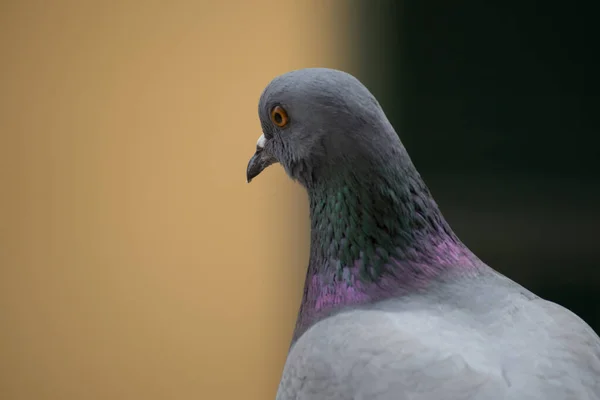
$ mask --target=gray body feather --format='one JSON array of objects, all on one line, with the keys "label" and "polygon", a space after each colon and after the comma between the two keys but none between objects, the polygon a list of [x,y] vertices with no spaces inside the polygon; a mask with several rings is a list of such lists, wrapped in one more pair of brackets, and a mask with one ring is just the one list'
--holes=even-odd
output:
[{"label": "gray body feather", "polygon": [[567,309],[538,297],[501,275],[491,273],[487,277],[440,285],[434,292],[385,301],[358,309],[342,311],[315,324],[292,347],[286,363],[276,400],[494,400],[499,399],[600,400],[600,341],[595,333],[578,317]]}]

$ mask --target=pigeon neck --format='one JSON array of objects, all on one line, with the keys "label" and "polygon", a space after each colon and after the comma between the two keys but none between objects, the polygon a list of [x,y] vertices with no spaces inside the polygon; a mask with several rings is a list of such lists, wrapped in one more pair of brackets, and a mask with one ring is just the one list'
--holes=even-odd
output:
[{"label": "pigeon neck", "polygon": [[457,238],[441,214],[424,183],[412,165],[398,169],[396,174],[391,174],[389,164],[383,175],[372,171],[368,176],[350,172],[339,174],[336,179],[324,181],[309,188],[311,223],[311,254],[301,309],[294,336],[294,340],[311,325],[327,315],[345,306],[367,304],[410,293],[422,289],[445,273],[452,270],[474,270],[477,266],[477,259]]},{"label": "pigeon neck", "polygon": [[376,281],[395,267],[390,262],[420,262],[439,255],[437,245],[441,243],[460,243],[443,217],[427,188],[412,165],[392,173],[390,166],[385,166],[384,174],[372,170],[364,174],[349,171],[315,185],[309,189],[311,224],[311,267],[314,273],[334,273],[341,274],[348,269],[356,269],[362,281]]}]

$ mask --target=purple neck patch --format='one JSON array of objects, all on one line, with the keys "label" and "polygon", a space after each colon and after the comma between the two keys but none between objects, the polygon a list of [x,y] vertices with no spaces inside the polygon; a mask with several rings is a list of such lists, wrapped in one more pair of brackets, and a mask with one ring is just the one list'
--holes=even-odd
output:
[{"label": "purple neck patch", "polygon": [[389,272],[376,281],[362,281],[359,276],[359,267],[361,260],[357,260],[352,267],[345,268],[341,277],[336,271],[320,271],[310,267],[305,284],[304,294],[294,334],[294,341],[311,326],[328,315],[344,307],[369,304],[423,290],[440,275],[448,271],[458,271],[467,273],[476,271],[482,263],[461,243],[453,240],[446,240],[433,245],[429,244],[420,248],[428,251],[411,251],[409,258],[392,258],[386,266]]}]

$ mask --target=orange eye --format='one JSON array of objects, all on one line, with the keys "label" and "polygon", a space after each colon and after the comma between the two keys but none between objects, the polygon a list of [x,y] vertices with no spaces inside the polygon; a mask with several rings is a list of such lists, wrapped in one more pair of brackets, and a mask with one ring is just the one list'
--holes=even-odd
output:
[{"label": "orange eye", "polygon": [[281,106],[275,106],[271,111],[271,119],[275,125],[279,127],[283,127],[287,125],[288,121],[289,121],[287,113]]}]

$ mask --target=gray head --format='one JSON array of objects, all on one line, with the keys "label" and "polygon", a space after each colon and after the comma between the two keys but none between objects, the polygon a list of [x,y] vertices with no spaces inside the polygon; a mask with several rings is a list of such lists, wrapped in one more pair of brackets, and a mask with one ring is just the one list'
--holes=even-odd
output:
[{"label": "gray head", "polygon": [[263,132],[258,140],[256,152],[248,164],[247,175],[248,183],[270,164],[278,162],[283,166],[290,177],[309,187],[324,176],[337,173],[340,168],[359,168],[373,163],[375,158],[383,160],[404,149],[376,99],[362,83],[349,74],[337,70],[321,68],[309,68],[290,72],[274,78],[263,92],[259,102],[259,115]]}]

